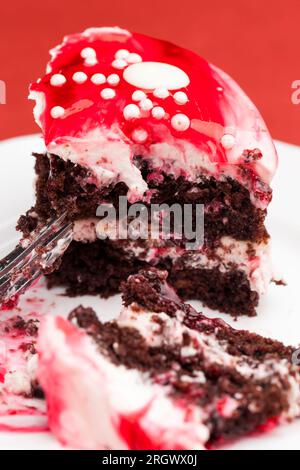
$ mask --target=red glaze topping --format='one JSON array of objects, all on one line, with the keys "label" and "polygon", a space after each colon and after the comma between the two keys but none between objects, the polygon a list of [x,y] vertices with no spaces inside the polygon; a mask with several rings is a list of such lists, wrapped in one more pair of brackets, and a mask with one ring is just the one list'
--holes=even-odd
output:
[{"label": "red glaze topping", "polygon": [[[276,152],[264,122],[256,108],[234,81],[226,74],[196,54],[167,42],[116,28],[91,28],[80,34],[67,36],[61,45],[51,51],[52,58],[47,67],[47,74],[31,86],[31,97],[37,100],[35,116],[43,131],[46,145],[49,151],[88,167],[93,170],[99,180],[114,176],[126,182],[130,189],[143,193],[147,190],[147,184],[139,182],[134,189],[134,177],[138,178],[139,171],[130,167],[134,153],[145,155],[156,170],[169,171],[195,178],[204,170],[209,173],[226,173],[238,178],[237,168],[245,168],[265,183],[269,184],[275,172],[277,164]],[[121,143],[131,150],[126,158],[121,147],[107,147],[107,143]],[[169,151],[160,147],[155,149],[155,144],[170,144]],[[259,158],[248,159],[250,151],[255,151]],[[162,155],[162,149],[168,154]],[[132,178],[127,177],[132,171]]]}]

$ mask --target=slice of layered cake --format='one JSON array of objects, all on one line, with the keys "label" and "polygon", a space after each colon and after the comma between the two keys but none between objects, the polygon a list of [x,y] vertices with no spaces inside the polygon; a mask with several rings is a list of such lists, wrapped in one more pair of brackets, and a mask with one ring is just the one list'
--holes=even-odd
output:
[{"label": "slice of layered cake", "polygon": [[[66,37],[61,45],[52,50],[46,74],[30,87],[30,97],[36,101],[34,116],[42,130],[47,152],[36,156],[36,204],[19,222],[19,228],[26,238],[40,224],[65,212],[74,223],[74,240],[62,258],[60,267],[48,277],[50,285],[65,285],[69,294],[98,294],[108,296],[118,291],[120,282],[139,269],[152,266],[168,270],[170,282],[182,298],[198,298],[211,308],[234,314],[254,314],[260,295],[264,293],[271,278],[269,251],[269,236],[263,224],[272,193],[269,185],[277,167],[277,156],[270,136],[258,111],[240,88],[229,76],[194,53],[164,41],[116,28],[94,28]],[[204,205],[204,243],[192,250],[184,238],[153,236],[122,239],[112,236],[110,224],[99,231],[107,237],[98,237],[97,207],[102,204],[118,209],[120,198],[127,196],[129,206],[140,203],[149,208],[155,205],[192,207],[193,225],[198,223],[196,206]],[[144,230],[150,234],[149,226]]]},{"label": "slice of layered cake", "polygon": [[38,378],[46,396],[50,428],[62,443],[73,447],[96,449],[147,449],[162,450],[203,449],[253,432],[264,431],[275,425],[299,416],[300,410],[299,366],[292,364],[293,349],[273,340],[243,331],[235,330],[219,319],[209,319],[178,299],[174,291],[166,282],[167,273],[151,269],[129,277],[122,287],[124,306],[118,320],[101,323],[92,309],[79,307],[70,314],[69,321],[59,317],[48,317],[41,326],[38,342],[39,363]]}]

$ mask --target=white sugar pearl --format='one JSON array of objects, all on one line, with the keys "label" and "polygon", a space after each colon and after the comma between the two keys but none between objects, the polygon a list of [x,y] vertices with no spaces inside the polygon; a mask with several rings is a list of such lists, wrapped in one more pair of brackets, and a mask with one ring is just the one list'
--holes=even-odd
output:
[{"label": "white sugar pearl", "polygon": [[235,144],[235,137],[232,135],[228,134],[224,134],[221,139],[221,143],[224,148],[227,149],[231,149]]},{"label": "white sugar pearl", "polygon": [[138,54],[134,53],[130,53],[128,57],[126,59],[128,64],[133,64],[137,63],[142,62],[142,57]]},{"label": "white sugar pearl", "polygon": [[65,84],[66,83],[66,79],[64,75],[60,74],[54,74],[50,79],[50,83],[52,86],[59,87]]},{"label": "white sugar pearl", "polygon": [[157,88],[153,91],[153,95],[158,98],[163,99],[167,98],[169,95],[169,91],[165,88]]},{"label": "white sugar pearl", "polygon": [[132,134],[132,138],[135,142],[139,143],[143,143],[147,140],[148,136],[148,132],[144,129],[140,128],[138,128],[134,130]]},{"label": "white sugar pearl", "polygon": [[107,77],[107,81],[111,86],[115,86],[119,84],[120,81],[120,77],[116,74],[112,74]]},{"label": "white sugar pearl", "polygon": [[164,118],[165,114],[165,110],[161,107],[159,106],[157,106],[152,109],[151,113],[153,117],[154,118],[158,120]]},{"label": "white sugar pearl", "polygon": [[89,57],[95,57],[96,55],[96,50],[91,47],[85,47],[80,53],[80,54],[83,59],[87,59]]},{"label": "white sugar pearl", "polygon": [[137,90],[133,92],[132,96],[132,100],[138,102],[144,99],[146,99],[147,95],[141,90]]},{"label": "white sugar pearl", "polygon": [[86,82],[87,78],[88,78],[86,74],[83,72],[75,72],[72,77],[75,83],[76,82],[77,84],[81,84],[85,82]]},{"label": "white sugar pearl", "polygon": [[148,111],[152,109],[153,108],[153,104],[151,100],[147,98],[142,100],[141,100],[139,104],[140,108],[144,111]]},{"label": "white sugar pearl", "polygon": [[171,125],[175,130],[180,131],[184,131],[188,129],[190,125],[190,119],[184,114],[175,114],[171,119]]},{"label": "white sugar pearl", "polygon": [[130,54],[128,50],[124,49],[120,49],[116,52],[115,57],[115,59],[127,59],[129,55]]},{"label": "white sugar pearl", "polygon": [[96,52],[93,48],[87,47],[83,49],[82,48],[81,54],[80,52],[81,57],[85,59],[93,57],[96,57]]},{"label": "white sugar pearl", "polygon": [[188,98],[186,94],[186,93],[179,91],[173,95],[174,101],[177,103],[175,104],[183,105],[187,103],[188,102]]},{"label": "white sugar pearl", "polygon": [[112,62],[112,67],[120,70],[124,68],[128,65],[126,61],[122,59],[117,59]]},{"label": "white sugar pearl", "polygon": [[99,73],[95,73],[97,74],[92,75],[91,80],[92,83],[96,85],[100,85],[105,83],[106,82],[106,78],[104,74]]},{"label": "white sugar pearl", "polygon": [[60,118],[65,114],[65,109],[63,107],[59,106],[55,106],[50,110],[51,117],[55,119]]},{"label": "white sugar pearl", "polygon": [[104,88],[101,92],[100,94],[103,99],[108,100],[113,99],[116,95],[116,91],[110,88]]},{"label": "white sugar pearl", "polygon": [[98,62],[97,58],[95,57],[89,57],[85,59],[84,64],[84,65],[89,66],[93,66],[97,64]]},{"label": "white sugar pearl", "polygon": [[130,104],[126,106],[125,107],[123,111],[124,118],[127,120],[135,119],[140,117],[140,110],[138,106],[134,104]]}]

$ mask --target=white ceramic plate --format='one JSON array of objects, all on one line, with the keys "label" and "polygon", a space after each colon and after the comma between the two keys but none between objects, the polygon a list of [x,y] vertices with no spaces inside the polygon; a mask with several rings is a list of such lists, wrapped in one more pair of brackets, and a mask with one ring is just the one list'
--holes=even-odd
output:
[{"label": "white ceramic plate", "polygon": [[[268,227],[273,239],[273,255],[274,263],[280,276],[287,282],[287,286],[271,285],[268,295],[262,299],[256,318],[241,318],[235,321],[226,315],[219,315],[236,328],[247,329],[282,341],[287,344],[298,345],[300,341],[300,294],[299,276],[300,254],[300,222],[297,205],[300,200],[300,187],[299,183],[300,167],[300,147],[277,142],[280,161],[279,169],[273,182],[274,198],[269,210]],[[18,237],[14,227],[17,217],[26,211],[33,204],[33,181],[34,177],[32,151],[39,151],[44,148],[39,136],[33,135],[0,142],[0,258],[15,245]],[[48,291],[41,286],[30,291],[22,298],[21,307],[26,311],[33,310],[45,313],[67,315],[71,309],[80,304],[93,307],[107,319],[112,317],[120,311],[121,302],[119,295],[107,300],[87,296],[72,299],[59,295],[63,292],[59,289]],[[289,425],[282,426],[262,436],[242,439],[226,448],[235,449],[300,449],[300,420]],[[0,449],[50,449],[61,448],[50,433],[0,433]],[[199,302],[192,303],[211,317],[217,314],[202,307]]]}]

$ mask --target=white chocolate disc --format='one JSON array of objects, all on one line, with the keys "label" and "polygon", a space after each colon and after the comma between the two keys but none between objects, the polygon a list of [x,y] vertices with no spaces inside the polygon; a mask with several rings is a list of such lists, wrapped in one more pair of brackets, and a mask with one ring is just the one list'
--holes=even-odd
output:
[{"label": "white chocolate disc", "polygon": [[123,76],[126,82],[140,89],[151,90],[159,88],[164,88],[168,90],[176,90],[188,86],[190,82],[188,75],[184,71],[177,67],[166,63],[158,62],[139,62],[141,63],[136,63],[129,66],[124,70]]}]

